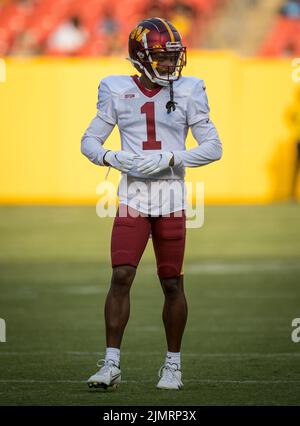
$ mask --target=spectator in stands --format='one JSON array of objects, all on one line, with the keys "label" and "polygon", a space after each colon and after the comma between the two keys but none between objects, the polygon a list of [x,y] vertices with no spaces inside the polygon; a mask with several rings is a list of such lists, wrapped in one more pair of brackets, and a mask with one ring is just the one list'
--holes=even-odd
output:
[{"label": "spectator in stands", "polygon": [[96,29],[96,33],[105,41],[105,48],[101,53],[108,56],[110,55],[119,54],[123,49],[123,47],[120,38],[120,32],[121,34],[120,26],[118,20],[114,17],[112,12],[109,10],[104,10],[103,14],[97,25]]},{"label": "spectator in stands", "polygon": [[27,31],[27,22],[37,4],[37,0],[14,0],[12,1],[8,0],[1,6],[0,4],[0,18],[2,13],[5,14],[9,10],[8,18],[6,14],[6,19],[1,21],[0,28],[0,46],[4,41],[4,48],[1,54],[4,55],[8,54],[13,55],[20,55],[24,56],[29,55],[36,55],[41,53],[41,49],[34,36]]},{"label": "spectator in stands", "polygon": [[280,12],[280,14],[291,19],[299,19],[300,17],[300,0],[289,0],[281,7]]},{"label": "spectator in stands", "polygon": [[100,21],[99,21],[97,30],[101,30],[99,31],[107,36],[114,35],[119,32],[119,24],[115,18],[114,17],[110,10],[104,10],[103,14]]},{"label": "spectator in stands", "polygon": [[13,56],[31,56],[38,55],[42,54],[42,46],[37,41],[34,35],[29,31],[23,31],[17,35],[13,43],[9,53]]},{"label": "spectator in stands", "polygon": [[47,49],[49,52],[67,54],[74,54],[80,48],[81,48],[87,39],[88,35],[82,27],[80,19],[78,16],[72,16],[69,20],[62,23],[50,36],[47,43]]}]

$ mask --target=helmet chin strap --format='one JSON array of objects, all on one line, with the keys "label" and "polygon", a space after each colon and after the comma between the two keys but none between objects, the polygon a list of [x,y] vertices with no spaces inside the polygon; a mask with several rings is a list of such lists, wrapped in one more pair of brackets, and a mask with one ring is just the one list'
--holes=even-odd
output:
[{"label": "helmet chin strap", "polygon": [[176,110],[177,101],[176,103],[174,100],[174,95],[173,84],[173,80],[163,81],[163,83],[157,78],[156,77],[152,77],[148,72],[146,69],[144,70],[146,74],[151,80],[151,81],[161,85],[162,86],[166,87],[169,86],[170,95],[170,99],[166,104],[167,113],[170,114],[171,112]]},{"label": "helmet chin strap", "polygon": [[149,79],[153,82],[165,87],[169,86],[170,94],[170,99],[166,104],[167,113],[170,114],[171,112],[176,110],[177,101],[176,103],[174,100],[174,95],[173,84],[173,80],[161,80],[155,77],[152,77],[150,73],[145,69],[144,70],[144,71]]},{"label": "helmet chin strap", "polygon": [[174,101],[173,83],[173,81],[171,81],[169,82],[170,94],[170,99],[167,103],[166,106],[167,112],[168,114],[172,112],[172,110],[174,111],[176,110],[176,106],[177,102]]},{"label": "helmet chin strap", "polygon": [[[157,77],[154,77],[150,80],[154,81],[153,80],[159,84],[164,86],[168,86],[169,84],[170,95],[170,99],[167,103],[166,105],[167,113],[170,114],[171,112],[176,110],[176,106],[177,102],[174,101],[173,81],[172,79],[166,80],[161,80]],[[153,70],[156,75],[157,71],[154,69],[153,68],[153,66],[151,65]],[[163,81],[163,83],[160,82]]]},{"label": "helmet chin strap", "polygon": [[168,114],[176,110],[176,108],[177,102],[174,101],[173,80],[162,80],[156,77],[153,77],[148,71],[139,61],[133,60],[131,57],[127,58],[133,65],[137,65],[139,67],[140,71],[143,71],[146,75],[152,82],[160,85],[165,87],[169,86],[170,94],[170,99],[167,103],[166,106],[167,112]]},{"label": "helmet chin strap", "polygon": [[150,73],[143,67],[143,70],[149,79],[153,82],[165,87],[169,86],[170,94],[170,99],[167,103],[166,105],[167,113],[170,114],[171,112],[176,110],[177,101],[176,103],[174,100],[173,81],[174,80],[160,80],[160,79],[156,77],[152,77]]}]

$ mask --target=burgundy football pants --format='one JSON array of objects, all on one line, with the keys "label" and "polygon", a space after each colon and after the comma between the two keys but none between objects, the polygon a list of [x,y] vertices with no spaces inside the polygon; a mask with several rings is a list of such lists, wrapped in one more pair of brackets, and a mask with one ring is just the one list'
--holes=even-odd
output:
[{"label": "burgundy football pants", "polygon": [[172,213],[168,216],[149,216],[138,212],[124,205],[120,205],[115,218],[112,231],[111,244],[111,257],[112,267],[124,265],[129,265],[137,267],[147,244],[150,232],[151,232],[157,267],[157,274],[162,279],[176,277],[182,274],[182,268],[184,255],[186,231],[185,222],[186,219],[184,210],[178,212]]}]

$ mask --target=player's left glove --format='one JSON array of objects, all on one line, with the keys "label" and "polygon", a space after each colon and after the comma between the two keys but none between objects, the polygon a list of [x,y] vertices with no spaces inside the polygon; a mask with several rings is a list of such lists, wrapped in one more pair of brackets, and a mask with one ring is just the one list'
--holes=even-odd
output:
[{"label": "player's left glove", "polygon": [[138,166],[137,171],[147,175],[151,175],[159,172],[172,166],[173,164],[173,153],[171,152],[161,152],[163,153],[151,154],[149,155],[141,161],[140,161]]}]

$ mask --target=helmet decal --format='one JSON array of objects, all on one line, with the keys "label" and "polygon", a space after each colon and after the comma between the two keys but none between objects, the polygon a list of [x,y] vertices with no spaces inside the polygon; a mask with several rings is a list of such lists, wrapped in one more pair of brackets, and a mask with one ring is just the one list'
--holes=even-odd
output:
[{"label": "helmet decal", "polygon": [[143,36],[149,32],[150,32],[150,30],[146,28],[144,28],[140,26],[138,26],[131,32],[130,37],[132,39],[134,39],[139,42],[142,40]]}]

